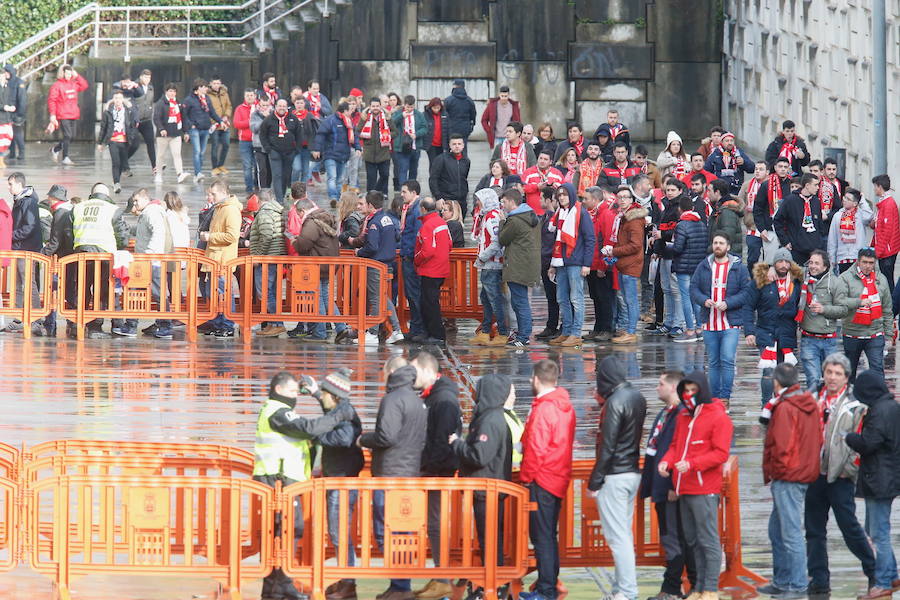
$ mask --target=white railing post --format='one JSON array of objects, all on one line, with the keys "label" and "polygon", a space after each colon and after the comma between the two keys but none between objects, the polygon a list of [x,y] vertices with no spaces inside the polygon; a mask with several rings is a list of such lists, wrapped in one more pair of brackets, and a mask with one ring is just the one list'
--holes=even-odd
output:
[{"label": "white railing post", "polygon": [[65,28],[63,42],[63,63],[68,63],[67,57],[68,53],[68,47],[69,39],[68,41],[69,33],[69,25],[70,24],[66,23]]},{"label": "white railing post", "polygon": [[191,41],[191,11],[189,7],[187,10],[187,15],[186,46],[186,50],[185,61],[190,63],[191,59],[190,49]]},{"label": "white railing post", "polygon": [[259,40],[258,47],[259,45],[259,51],[261,52],[265,51],[266,47],[265,35],[266,27],[266,4],[265,0],[260,0],[260,7],[259,11],[260,19],[260,25],[258,34]]},{"label": "white railing post", "polygon": [[131,12],[130,8],[126,8],[125,38],[125,43],[126,45],[124,58],[124,62],[130,62],[130,12]]},{"label": "white railing post", "polygon": [[99,50],[100,32],[100,10],[99,5],[97,5],[94,12],[95,13],[94,22],[94,32],[93,55],[95,58],[98,57]]}]

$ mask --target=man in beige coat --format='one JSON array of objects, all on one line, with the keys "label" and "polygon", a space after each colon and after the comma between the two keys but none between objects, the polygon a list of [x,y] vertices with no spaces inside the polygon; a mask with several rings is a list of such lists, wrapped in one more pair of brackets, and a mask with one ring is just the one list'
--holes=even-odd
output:
[{"label": "man in beige coat", "polygon": [[[206,256],[216,261],[222,268],[229,261],[237,257],[241,222],[241,205],[235,196],[230,194],[227,182],[217,181],[208,187],[207,199],[213,206],[214,213],[208,231],[200,232],[200,240],[206,242]],[[234,337],[234,323],[225,317],[223,313],[219,313],[216,317],[200,326],[201,332],[221,338]],[[228,273],[218,276],[218,292],[223,293],[225,276],[232,276]]]}]

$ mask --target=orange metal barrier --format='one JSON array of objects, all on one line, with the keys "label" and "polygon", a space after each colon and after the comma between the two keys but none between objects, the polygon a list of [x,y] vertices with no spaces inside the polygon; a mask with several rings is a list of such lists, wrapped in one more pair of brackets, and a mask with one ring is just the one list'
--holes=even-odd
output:
[{"label": "orange metal barrier", "polygon": [[[111,318],[122,319],[167,319],[185,321],[187,339],[195,342],[198,323],[214,318],[216,311],[216,294],[210,294],[208,298],[202,298],[200,276],[201,272],[208,272],[214,283],[218,267],[215,262],[193,251],[182,251],[167,255],[137,254],[128,267],[128,280],[121,288],[121,293],[117,294],[117,280],[113,273],[113,255],[104,253],[75,253],[60,259],[57,268],[59,283],[58,302],[60,315],[76,324],[79,339],[83,339],[85,324],[95,319]],[[74,294],[75,306],[67,305],[66,298]]]},{"label": "orange metal barrier", "polygon": [[27,338],[31,337],[31,323],[50,314],[54,307],[52,299],[52,275],[54,271],[54,263],[52,258],[39,253],[20,251],[0,251],[0,315],[20,320],[24,324],[23,335]]},{"label": "orange metal barrier", "polygon": [[[276,493],[285,523],[277,554],[286,557],[283,568],[287,574],[303,582],[316,600],[322,600],[327,584],[345,578],[462,578],[484,587],[486,599],[495,600],[499,585],[525,576],[531,562],[528,552],[528,516],[532,506],[526,489],[510,482],[487,479],[461,478],[363,478],[316,479],[291,485]],[[440,557],[441,567],[427,566],[430,547],[427,534],[428,495],[431,491],[440,493],[442,506]],[[473,501],[475,492],[486,494],[485,562],[480,560],[473,511]],[[385,494],[383,552],[379,551],[375,536],[372,499],[376,491]],[[327,497],[329,492],[337,494],[339,520],[338,529],[339,547],[335,549],[328,534]],[[500,506],[504,507],[505,534],[503,542],[503,566],[497,565],[498,511]],[[293,541],[295,503],[299,503],[304,524],[302,538]],[[350,491],[359,493],[355,511],[350,510]],[[351,544],[356,555],[355,566],[348,566],[348,554]]]},{"label": "orange metal barrier", "polygon": [[[474,266],[477,255],[477,248],[457,248],[451,250],[450,259],[450,275],[445,281],[441,289],[440,296],[441,309],[443,317],[452,319],[459,318],[481,319],[483,315],[483,306],[480,301],[479,272]],[[398,318],[403,326],[409,321],[408,306],[403,290],[403,281],[401,264],[398,256],[398,269],[399,287],[397,307]]]},{"label": "orange metal barrier", "polygon": [[[357,330],[362,349],[366,329],[384,322],[387,317],[387,307],[385,301],[380,301],[378,314],[368,315],[366,280],[368,269],[377,270],[380,276],[378,296],[381,300],[388,297],[390,285],[387,267],[380,262],[352,257],[298,257],[276,256],[245,256],[230,260],[224,268],[225,276],[224,296],[221,300],[224,314],[239,325],[245,344],[251,341],[251,329],[253,325],[269,321],[314,322],[342,322]],[[273,312],[268,305],[268,290],[270,285],[275,285],[276,301]],[[257,264],[261,294],[254,300],[254,268]],[[319,310],[326,294],[328,299],[324,313]],[[230,275],[233,270],[237,270],[237,278]],[[236,293],[235,282],[239,287],[241,293]]]}]

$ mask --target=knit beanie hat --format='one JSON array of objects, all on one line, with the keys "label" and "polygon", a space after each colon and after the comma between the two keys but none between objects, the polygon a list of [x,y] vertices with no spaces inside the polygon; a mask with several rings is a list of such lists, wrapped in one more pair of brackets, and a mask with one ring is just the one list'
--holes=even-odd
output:
[{"label": "knit beanie hat", "polygon": [[337,398],[342,399],[349,399],[351,387],[350,377],[352,374],[352,370],[345,368],[341,368],[336,371],[327,375],[321,385],[322,390],[328,392]]},{"label": "knit beanie hat", "polygon": [[792,253],[787,249],[781,246],[774,254],[774,259],[772,263],[773,265],[778,262],[784,260],[792,263]]},{"label": "knit beanie hat", "polygon": [[65,187],[59,184],[55,184],[51,186],[51,187],[47,195],[55,199],[65,202],[67,199],[67,191]]}]

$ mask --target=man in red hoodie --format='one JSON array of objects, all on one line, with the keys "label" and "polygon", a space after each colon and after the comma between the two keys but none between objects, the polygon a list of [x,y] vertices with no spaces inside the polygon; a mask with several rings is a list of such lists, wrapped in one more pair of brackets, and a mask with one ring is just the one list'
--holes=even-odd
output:
[{"label": "man in red hoodie", "polygon": [[242,163],[242,168],[246,193],[251,194],[256,187],[257,178],[252,139],[252,132],[250,126],[250,117],[257,104],[257,94],[255,89],[247,87],[244,92],[244,102],[234,110],[233,123],[239,137],[239,147]]},{"label": "man in red hoodie", "polygon": [[450,275],[449,260],[452,243],[447,224],[436,210],[436,201],[430,197],[425,197],[419,204],[421,227],[416,238],[414,258],[414,264],[421,281],[420,297],[422,317],[427,336],[423,343],[444,346],[446,335],[442,319],[440,304],[440,289],[444,281]]},{"label": "man in red hoodie", "polygon": [[54,161],[59,160],[60,152],[62,155],[62,163],[66,165],[74,164],[69,157],[69,145],[74,135],[76,122],[80,119],[80,109],[78,103],[78,94],[89,87],[88,83],[71,65],[65,64],[60,68],[57,80],[50,88],[47,103],[50,120],[48,131],[60,130],[62,137],[62,141],[54,146],[51,151]]},{"label": "man in red hoodie", "polygon": [[683,409],[676,417],[676,427],[673,440],[658,466],[658,471],[663,477],[673,476],[673,491],[678,498],[679,509],[685,540],[696,566],[696,587],[691,591],[703,594],[702,598],[716,598],[722,556],[718,528],[718,506],[722,485],[723,466],[728,459],[733,431],[733,424],[720,400],[711,396],[708,380],[704,372],[696,371],[685,377],[677,386]]},{"label": "man in red hoodie", "polygon": [[900,250],[900,217],[896,202],[892,196],[890,179],[887,174],[876,175],[872,180],[875,194],[877,198],[876,204],[877,212],[876,218],[871,221],[870,225],[875,231],[873,242],[880,269],[888,281],[889,288],[893,293],[894,287],[894,269],[897,255]]},{"label": "man in red hoodie", "polygon": [[557,596],[557,582],[559,571],[557,531],[561,501],[568,489],[572,468],[572,452],[575,428],[575,415],[566,390],[557,386],[559,367],[555,362],[545,359],[535,363],[531,380],[532,390],[535,396],[521,439],[523,456],[520,469],[520,482],[529,486],[531,501],[536,503],[537,509],[530,514],[530,535],[537,562],[538,578],[533,592],[520,594],[519,600],[555,600]]},{"label": "man in red hoodie", "polygon": [[527,203],[539,217],[545,212],[541,206],[541,199],[543,190],[548,188],[557,189],[564,181],[560,172],[552,166],[552,157],[550,151],[541,151],[538,155],[536,164],[526,170],[522,175],[522,179]]}]

